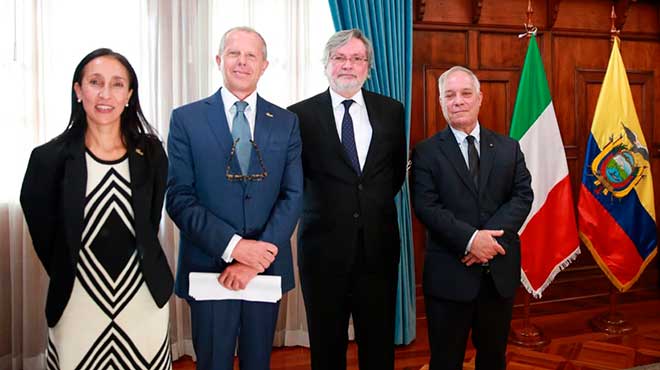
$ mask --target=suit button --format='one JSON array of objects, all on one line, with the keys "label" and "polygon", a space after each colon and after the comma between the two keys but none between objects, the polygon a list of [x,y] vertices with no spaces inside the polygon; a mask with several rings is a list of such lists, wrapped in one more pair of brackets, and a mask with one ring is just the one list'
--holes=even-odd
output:
[{"label": "suit button", "polygon": [[355,212],[353,215],[353,217],[356,219],[360,217],[358,216],[360,216],[358,212]]},{"label": "suit button", "polygon": [[250,195],[246,195],[245,198],[245,200],[250,200],[251,198],[251,196]]},{"label": "suit button", "polygon": [[363,185],[362,184],[358,184],[358,190],[361,191],[363,190]]}]

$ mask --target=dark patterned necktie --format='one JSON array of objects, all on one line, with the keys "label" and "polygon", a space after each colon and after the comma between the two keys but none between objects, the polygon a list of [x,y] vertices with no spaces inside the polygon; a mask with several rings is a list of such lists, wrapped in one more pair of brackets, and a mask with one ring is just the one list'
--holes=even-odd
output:
[{"label": "dark patterned necktie", "polygon": [[471,135],[467,135],[468,147],[468,155],[469,173],[477,189],[479,188],[479,155],[475,145],[475,137]]},{"label": "dark patterned necktie", "polygon": [[344,105],[345,109],[344,115],[342,121],[342,125],[341,140],[347,155],[350,160],[353,167],[358,176],[361,176],[361,171],[357,151],[355,139],[353,121],[349,111],[350,106],[355,102],[352,100],[345,100],[341,103]]}]

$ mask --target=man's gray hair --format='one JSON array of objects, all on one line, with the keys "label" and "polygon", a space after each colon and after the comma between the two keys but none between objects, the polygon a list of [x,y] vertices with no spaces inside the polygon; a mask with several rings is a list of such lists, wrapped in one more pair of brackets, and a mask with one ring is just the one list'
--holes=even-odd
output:
[{"label": "man's gray hair", "polygon": [[476,94],[480,92],[480,83],[478,79],[474,73],[470,69],[460,66],[454,66],[448,70],[443,73],[438,79],[438,87],[441,101],[444,97],[445,89],[445,84],[447,79],[452,73],[461,71],[469,75],[472,79]]},{"label": "man's gray hair", "polygon": [[262,42],[263,46],[262,53],[263,51],[264,60],[267,60],[267,48],[265,40],[259,32],[254,29],[250,27],[244,26],[237,26],[239,27],[234,27],[226,31],[223,35],[220,41],[218,55],[222,55],[225,48],[226,40],[229,34],[235,31],[241,31],[257,35]]},{"label": "man's gray hair", "polygon": [[337,49],[343,46],[350,41],[351,38],[355,38],[363,42],[366,48],[367,53],[366,57],[369,64],[370,69],[373,68],[374,58],[373,59],[374,51],[371,41],[367,38],[361,30],[357,29],[350,29],[336,32],[326,43],[322,61],[325,67],[327,67],[331,56]]}]

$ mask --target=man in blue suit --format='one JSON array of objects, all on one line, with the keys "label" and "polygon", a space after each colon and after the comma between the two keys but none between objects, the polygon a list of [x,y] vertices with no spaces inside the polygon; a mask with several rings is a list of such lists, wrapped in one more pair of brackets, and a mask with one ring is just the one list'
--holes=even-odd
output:
[{"label": "man in blue suit", "polygon": [[177,296],[186,299],[190,305],[194,347],[197,357],[197,369],[232,369],[234,352],[237,341],[241,369],[254,370],[268,369],[279,303],[252,302],[236,300],[216,300],[198,301],[188,295],[189,272],[220,272],[218,283],[231,290],[243,289],[252,278],[259,274],[280,276],[282,293],[294,288],[290,239],[301,210],[302,179],[301,146],[298,120],[295,115],[262,99],[256,92],[257,82],[268,66],[266,44],[261,35],[251,28],[237,26],[223,35],[216,61],[223,76],[224,87],[208,98],[177,108],[172,112],[168,142],[169,166],[167,211],[180,230],[180,246],[175,288]]}]

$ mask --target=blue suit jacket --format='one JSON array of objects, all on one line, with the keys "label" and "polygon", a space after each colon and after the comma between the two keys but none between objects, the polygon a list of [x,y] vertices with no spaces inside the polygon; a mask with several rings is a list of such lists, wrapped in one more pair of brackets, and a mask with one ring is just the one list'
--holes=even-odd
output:
[{"label": "blue suit jacket", "polygon": [[[261,181],[229,181],[226,177],[226,170],[233,142],[229,129],[219,89],[215,94],[207,98],[175,109],[172,114],[168,142],[169,166],[168,187],[166,207],[168,213],[180,230],[180,246],[175,288],[175,293],[180,297],[188,299],[189,272],[222,272],[227,265],[221,257],[232,235],[237,234],[245,238],[269,242],[278,246],[278,253],[274,261],[264,274],[282,276],[282,293],[294,288],[290,239],[301,210],[303,181],[301,159],[301,144],[298,120],[295,114],[274,105],[258,96],[257,100],[254,139],[260,151],[268,175]],[[257,154],[253,151],[248,174],[262,173]],[[240,167],[235,156],[230,164],[233,173],[240,173]]]}]

